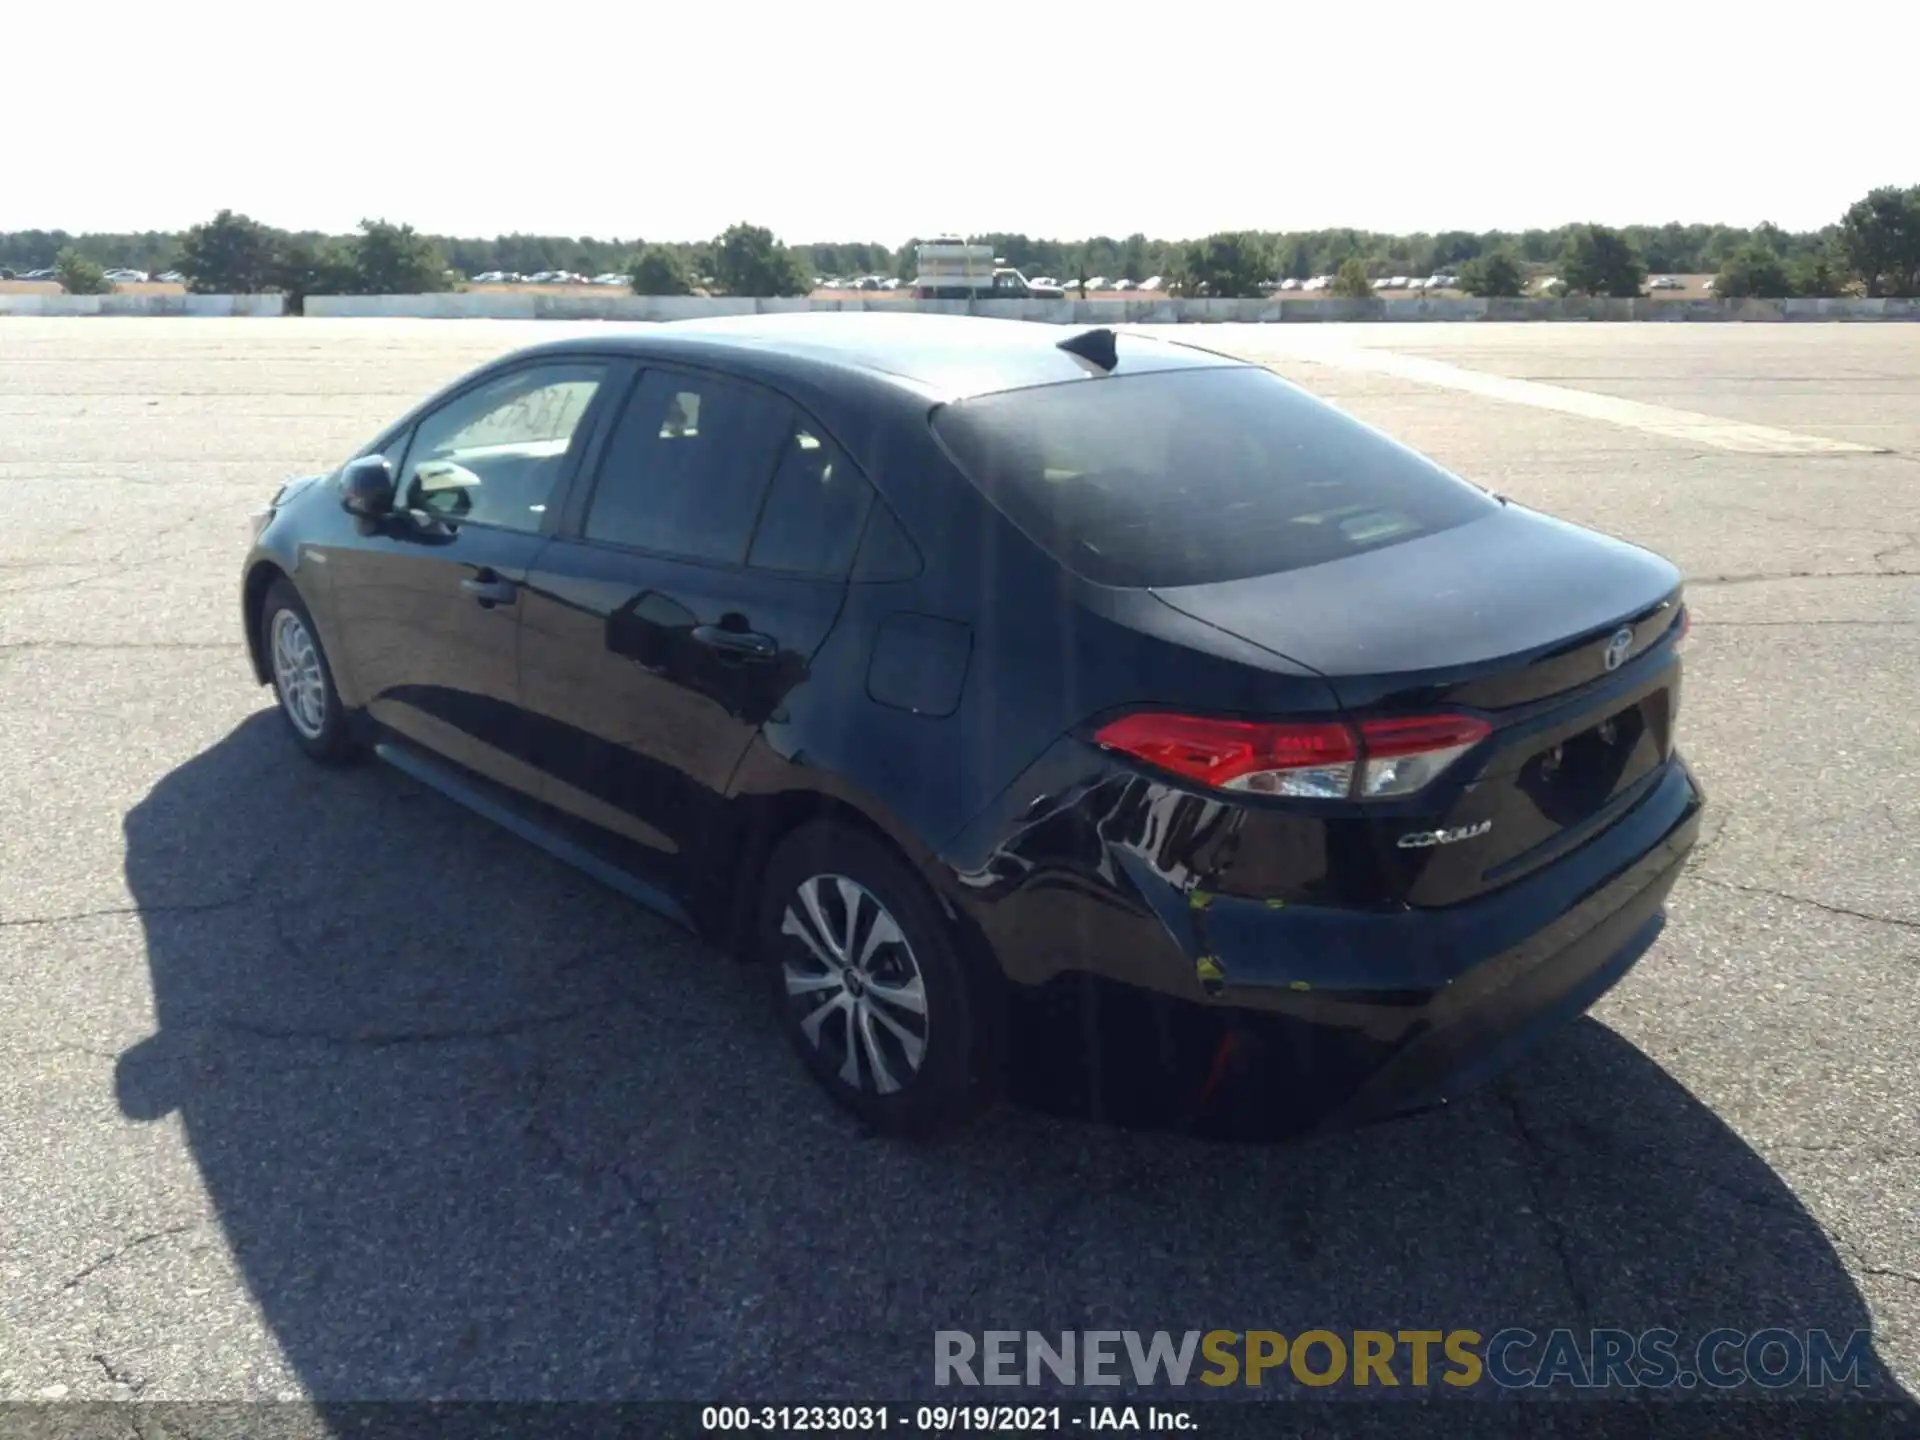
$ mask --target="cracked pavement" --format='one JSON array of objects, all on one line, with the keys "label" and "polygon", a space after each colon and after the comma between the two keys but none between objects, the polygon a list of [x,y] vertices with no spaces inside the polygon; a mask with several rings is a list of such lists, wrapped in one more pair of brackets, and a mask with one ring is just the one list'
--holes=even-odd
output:
[{"label": "cracked pavement", "polygon": [[438,383],[555,327],[495,322],[0,321],[0,1175],[0,1399],[520,1398],[877,1399],[927,1395],[935,1328],[1673,1327],[1872,1329],[1882,1385],[1920,1387],[1920,874],[1920,326],[1343,326],[1340,338],[1495,373],[1865,444],[1882,453],[1759,456],[1712,451],[1586,419],[1316,363],[1272,331],[1217,334],[1492,489],[1668,553],[1690,573],[1696,621],[1680,734],[1715,807],[1655,950],[1595,1012],[1496,1086],[1445,1112],[1293,1146],[1215,1145],[1001,1109],[956,1144],[921,1150],[876,1142],[824,1105],[779,1043],[757,980],[614,895],[377,764],[331,774],[298,759],[248,674],[234,610],[248,514],[286,477],[324,467]]}]

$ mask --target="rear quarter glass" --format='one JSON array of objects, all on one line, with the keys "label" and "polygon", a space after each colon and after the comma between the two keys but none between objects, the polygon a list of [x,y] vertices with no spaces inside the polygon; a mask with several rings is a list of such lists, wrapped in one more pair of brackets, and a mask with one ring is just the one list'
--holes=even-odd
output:
[{"label": "rear quarter glass", "polygon": [[1498,501],[1425,458],[1260,367],[1226,366],[1192,370],[1087,377],[1059,384],[985,395],[943,405],[931,417],[935,434],[968,479],[1021,530],[1072,572],[1097,584],[1120,587],[1166,587],[1213,583],[1317,565],[1451,529],[1497,510]]}]

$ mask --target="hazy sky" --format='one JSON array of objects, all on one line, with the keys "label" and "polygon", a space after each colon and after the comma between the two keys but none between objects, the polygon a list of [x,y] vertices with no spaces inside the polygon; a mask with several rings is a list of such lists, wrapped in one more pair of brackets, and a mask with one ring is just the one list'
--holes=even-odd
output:
[{"label": "hazy sky", "polygon": [[1837,10],[1824,48],[1818,27],[1748,0],[1734,3],[1467,4],[1448,25],[1430,5],[1298,6],[1217,0],[1207,6],[927,5],[892,3],[448,5],[340,0],[311,8],[185,0],[181,4],[81,6],[71,25],[44,7],[0,72],[0,229],[177,230],[228,206],[278,226],[339,231],[375,215],[443,234],[530,232],[672,240],[704,237],[746,218],[792,241],[887,240],[947,230],[1183,237],[1226,228],[1517,229],[1576,221],[1716,220],[1813,228],[1876,184],[1920,184],[1920,131],[1901,57],[1920,52],[1920,4]]}]

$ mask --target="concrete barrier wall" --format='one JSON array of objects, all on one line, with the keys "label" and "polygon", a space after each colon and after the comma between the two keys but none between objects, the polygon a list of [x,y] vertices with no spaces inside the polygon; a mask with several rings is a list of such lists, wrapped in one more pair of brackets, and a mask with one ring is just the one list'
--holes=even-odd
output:
[{"label": "concrete barrier wall", "polygon": [[855,310],[960,313],[1061,324],[1234,322],[1253,323],[1544,321],[1669,321],[1920,320],[1920,300],[1833,299],[1829,300],[1509,299],[1177,299],[1169,298],[943,301],[837,299],[661,297],[494,292],[467,292],[412,296],[314,296],[306,301],[305,314],[320,317],[406,317],[666,321],[722,315]]},{"label": "concrete barrier wall", "polygon": [[[652,322],[740,314],[859,310],[972,314],[1059,324],[1135,324],[1211,322],[1270,323],[1541,321],[1662,322],[1672,321],[1739,322],[1920,320],[1920,300],[1812,299],[1730,301],[1651,299],[1176,299],[1160,296],[1113,299],[930,301],[859,299],[657,297],[498,292],[448,292],[439,295],[310,296],[304,305],[307,316],[532,319]],[[0,316],[281,316],[287,312],[284,297],[273,295],[103,295],[0,294]]]},{"label": "concrete barrier wall", "polygon": [[81,296],[61,294],[0,294],[0,316],[152,316],[277,317],[286,313],[285,297],[278,295],[116,294]]}]

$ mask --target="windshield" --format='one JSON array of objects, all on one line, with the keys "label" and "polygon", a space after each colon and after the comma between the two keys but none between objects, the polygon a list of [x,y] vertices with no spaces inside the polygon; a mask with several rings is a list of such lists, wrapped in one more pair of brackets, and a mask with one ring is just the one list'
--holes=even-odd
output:
[{"label": "windshield", "polygon": [[970,480],[1019,527],[1071,571],[1097,583],[1123,587],[1169,587],[1222,581],[1310,566],[1403,542],[1469,522],[1498,506],[1491,496],[1258,366],[1224,366],[1136,375],[1116,375],[981,396],[942,406],[932,417],[936,434]]}]

